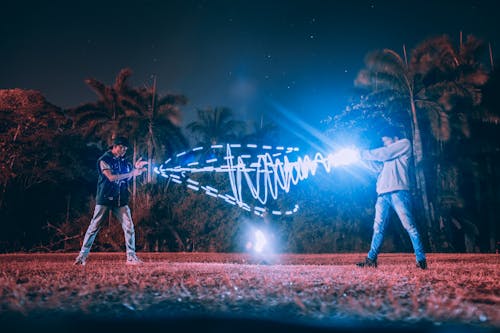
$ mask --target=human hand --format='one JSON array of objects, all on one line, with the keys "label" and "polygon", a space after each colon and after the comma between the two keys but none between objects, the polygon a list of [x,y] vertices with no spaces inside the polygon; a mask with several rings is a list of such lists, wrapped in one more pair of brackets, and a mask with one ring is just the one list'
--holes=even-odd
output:
[{"label": "human hand", "polygon": [[138,159],[135,163],[134,167],[137,169],[142,169],[149,163],[146,161],[142,161],[142,157]]},{"label": "human hand", "polygon": [[145,168],[134,168],[132,172],[133,174],[133,176],[138,176],[142,174],[142,173],[148,169]]}]

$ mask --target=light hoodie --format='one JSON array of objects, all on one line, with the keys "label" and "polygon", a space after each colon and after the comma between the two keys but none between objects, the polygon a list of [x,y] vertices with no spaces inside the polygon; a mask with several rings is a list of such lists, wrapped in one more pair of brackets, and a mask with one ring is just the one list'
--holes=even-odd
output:
[{"label": "light hoodie", "polygon": [[410,141],[407,139],[401,139],[387,146],[371,150],[367,150],[361,151],[361,158],[368,161],[384,162],[377,179],[376,190],[379,195],[400,190],[409,190],[410,181],[408,171],[409,161],[412,154]]}]

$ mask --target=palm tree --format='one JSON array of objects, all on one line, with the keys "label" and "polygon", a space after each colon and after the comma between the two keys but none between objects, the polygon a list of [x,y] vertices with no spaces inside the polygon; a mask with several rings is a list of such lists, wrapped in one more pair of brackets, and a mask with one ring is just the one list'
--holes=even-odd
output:
[{"label": "palm tree", "polygon": [[479,60],[484,50],[482,42],[473,36],[468,36],[466,43],[460,43],[459,50],[455,49],[448,36],[441,36],[427,41],[418,45],[413,52],[410,66],[413,68],[415,79],[420,83],[417,101],[418,107],[428,111],[427,118],[431,127],[431,133],[438,142],[446,142],[457,135],[470,136],[469,122],[474,116],[472,109],[480,104],[482,97],[481,87],[488,81],[488,74],[484,67]]},{"label": "palm tree", "polygon": [[69,114],[73,119],[73,128],[82,133],[84,137],[97,139],[100,144],[107,143],[119,134],[121,134],[119,125],[122,118],[128,116],[123,107],[123,103],[126,99],[129,88],[127,84],[127,79],[131,76],[132,72],[129,68],[125,68],[118,73],[113,86],[107,86],[103,83],[93,78],[89,78],[84,81],[98,96],[98,101],[84,104],[75,108],[67,110]]},{"label": "palm tree", "polygon": [[488,81],[488,74],[479,60],[484,52],[482,41],[469,35],[465,43],[460,42],[459,49],[455,48],[447,36],[442,36],[420,44],[414,51],[412,55],[412,66],[423,88],[419,93],[417,105],[420,109],[427,110],[427,122],[431,133],[435,140],[429,140],[428,146],[430,151],[434,150],[435,178],[435,215],[440,222],[440,230],[454,228],[464,231],[466,251],[471,251],[475,248],[472,240],[477,238],[478,230],[468,217],[470,213],[466,208],[473,198],[464,188],[462,177],[476,179],[478,175],[474,158],[471,127],[478,117],[477,110],[482,98],[482,86]]},{"label": "palm tree", "polygon": [[123,99],[122,105],[127,116],[121,119],[120,126],[125,129],[130,136],[134,138],[134,152],[142,150],[142,146],[147,151],[148,167],[148,182],[152,182],[152,172],[153,160],[163,160],[174,153],[187,148],[189,143],[182,133],[180,128],[181,120],[181,113],[179,106],[187,104],[187,99],[184,95],[167,93],[165,96],[159,96],[156,90],[156,78],[152,87],[133,89],[129,89],[126,93],[127,98]]},{"label": "palm tree", "polygon": [[217,107],[214,109],[209,108],[204,110],[198,108],[198,120],[187,125],[187,129],[196,135],[197,135],[200,142],[206,145],[212,145],[217,143],[226,142],[230,140],[235,139],[244,128],[244,122],[235,120],[233,118],[233,113],[230,108],[221,107]]}]

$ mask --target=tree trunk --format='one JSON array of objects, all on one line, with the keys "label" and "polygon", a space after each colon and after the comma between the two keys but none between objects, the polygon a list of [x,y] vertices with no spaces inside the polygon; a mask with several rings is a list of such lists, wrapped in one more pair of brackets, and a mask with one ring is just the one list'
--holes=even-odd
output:
[{"label": "tree trunk", "polygon": [[[137,187],[137,178],[135,175],[133,178],[132,201],[132,209],[135,210],[136,197]],[[134,166],[137,159],[137,141],[138,140],[134,139],[133,150],[133,162]]]},{"label": "tree trunk", "polygon": [[71,205],[71,193],[69,193],[66,198],[67,200],[66,215],[66,219],[65,223],[68,224],[69,224],[70,213]]},{"label": "tree trunk", "polygon": [[428,239],[431,251],[435,251],[436,249],[435,243],[433,237],[433,221],[432,214],[428,198],[426,180],[423,167],[423,146],[420,131],[413,94],[410,93],[411,114],[413,127],[413,151],[414,157],[415,177],[418,191],[420,195],[421,203],[423,209],[423,213],[427,228]]},{"label": "tree trunk", "polygon": [[172,226],[168,225],[167,227],[174,237],[175,238],[179,248],[179,250],[184,251],[185,249],[185,245],[182,239],[178,233]]},{"label": "tree trunk", "polygon": [[148,183],[151,183],[153,178],[153,167],[152,163],[153,159],[154,134],[153,125],[153,120],[156,119],[156,97],[157,81],[156,76],[154,78],[152,94],[151,109],[149,122],[148,135],[149,135],[148,142],[148,164],[147,175]]},{"label": "tree trunk", "polygon": [[[495,174],[492,160],[490,156],[487,156],[485,160],[486,168],[485,176],[490,180],[486,185],[487,191],[486,195],[487,195],[486,205],[485,209],[487,216],[488,225],[489,251],[494,253],[496,249],[498,238],[497,229],[498,218],[492,208],[493,207],[498,207],[498,200],[494,199],[499,196],[495,196],[495,187],[496,179],[497,175]],[[485,203],[482,200],[481,202],[484,206]]]},{"label": "tree trunk", "polygon": [[5,196],[7,188],[8,182],[9,181],[5,181],[5,182],[2,187],[2,192],[0,196],[0,209],[2,209]]}]

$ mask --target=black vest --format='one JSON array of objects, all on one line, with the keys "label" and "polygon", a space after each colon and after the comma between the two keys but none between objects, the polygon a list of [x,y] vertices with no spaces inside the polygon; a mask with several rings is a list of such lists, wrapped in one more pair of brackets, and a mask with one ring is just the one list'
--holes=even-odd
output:
[{"label": "black vest", "polygon": [[115,157],[109,150],[97,160],[97,166],[99,177],[98,177],[96,201],[97,204],[102,205],[119,207],[127,205],[129,200],[128,179],[125,179],[112,182],[102,173],[100,166],[100,162],[103,161],[110,166],[111,170],[110,170],[113,175],[125,174],[131,171],[131,166],[123,157]]}]

